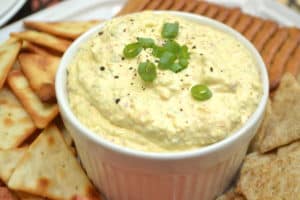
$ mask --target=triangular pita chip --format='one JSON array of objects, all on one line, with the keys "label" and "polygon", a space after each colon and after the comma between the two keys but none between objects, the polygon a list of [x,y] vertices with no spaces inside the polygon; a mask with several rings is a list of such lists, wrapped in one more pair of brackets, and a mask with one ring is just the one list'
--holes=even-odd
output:
[{"label": "triangular pita chip", "polygon": [[10,190],[6,187],[0,187],[0,199],[3,200],[17,200],[17,199]]},{"label": "triangular pita chip", "polygon": [[35,53],[41,55],[45,56],[54,55],[61,56],[61,53],[48,48],[42,47],[36,44],[34,44],[28,41],[23,40],[22,45],[22,51],[27,52]]},{"label": "triangular pita chip", "polygon": [[[268,200],[266,199],[279,200],[284,199],[295,200],[299,199],[300,195],[300,189],[299,185],[300,181],[300,148],[293,147],[292,150],[285,154],[273,153],[262,155],[256,152],[250,154],[246,157],[245,161],[241,170],[240,178],[237,185],[237,192],[243,194],[247,199],[254,200]],[[296,144],[300,146],[300,143]]]},{"label": "triangular pita chip", "polygon": [[63,53],[63,51],[64,53],[71,43],[71,41],[70,41],[53,36],[46,33],[39,32],[35,31],[23,31],[25,32],[11,33],[11,35],[20,39],[29,41],[36,44],[50,48]]},{"label": "triangular pita chip", "polygon": [[6,183],[7,183],[11,175],[16,167],[18,162],[22,159],[27,149],[27,147],[23,147],[23,148],[12,149],[4,150],[0,150],[0,179]]},{"label": "triangular pita chip", "polygon": [[36,93],[42,101],[50,102],[55,100],[55,94],[54,81],[57,68],[60,62],[60,58],[59,57],[47,55],[48,56],[29,53],[21,53],[19,56],[19,60],[22,70],[24,74],[27,78],[29,82],[31,87]]},{"label": "triangular pita chip", "polygon": [[19,199],[20,200],[46,200],[46,198],[31,194],[23,192],[17,191],[14,192],[15,194]]},{"label": "triangular pita chip", "polygon": [[26,27],[34,29],[40,31],[44,32],[61,37],[72,39],[75,39],[88,30],[98,24],[99,24],[100,21],[96,20],[92,20],[90,21],[78,21],[58,22],[49,22],[29,21],[25,21],[24,23]]},{"label": "triangular pita chip", "polygon": [[30,87],[28,82],[24,75],[20,71],[16,70],[15,70],[9,73],[8,80],[9,85],[20,101],[23,105],[26,111],[28,112],[36,126],[39,128],[44,128],[55,118],[58,113],[58,108],[57,104],[55,104],[43,103]]},{"label": "triangular pita chip", "polygon": [[292,74],[286,73],[283,78],[280,85],[275,94],[273,99],[272,106],[272,114],[267,122],[267,126],[265,130],[264,137],[259,148],[260,152],[266,152],[300,139],[300,100],[300,85]]},{"label": "triangular pita chip", "polygon": [[0,90],[0,149],[7,149],[14,148],[18,146],[35,131],[36,128],[31,118],[11,91],[5,87]]},{"label": "triangular pita chip", "polygon": [[6,79],[8,73],[12,67],[21,48],[21,43],[18,41],[11,41],[13,42],[5,43],[5,44],[0,46],[0,87],[1,89]]},{"label": "triangular pita chip", "polygon": [[43,131],[35,141],[31,144],[24,157],[18,165],[11,177],[8,184],[9,188],[53,199],[59,199],[70,200],[74,198],[79,197],[94,199],[98,199],[98,196],[89,180],[83,170],[80,166],[76,158],[65,143],[63,138],[56,126],[52,125]]}]

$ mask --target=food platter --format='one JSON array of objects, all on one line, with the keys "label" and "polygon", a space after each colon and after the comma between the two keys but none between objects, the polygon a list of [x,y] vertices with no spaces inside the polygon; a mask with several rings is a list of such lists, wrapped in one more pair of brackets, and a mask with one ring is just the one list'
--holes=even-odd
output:
[{"label": "food platter", "polygon": [[[99,22],[94,20],[105,20],[111,18],[117,14],[127,2],[123,0],[96,0],[86,4],[79,0],[73,0],[63,2],[26,18],[26,23],[21,20],[0,30],[0,42],[6,41],[10,36],[14,37],[3,44],[12,49],[12,57],[18,57],[18,61],[8,74],[4,88],[0,94],[4,105],[11,106],[7,100],[19,109],[11,112],[22,112],[22,116],[33,119],[31,123],[27,121],[28,128],[22,136],[15,136],[19,139],[9,146],[14,148],[21,144],[22,148],[9,151],[0,151],[0,163],[2,153],[6,156],[12,154],[22,157],[25,151],[25,155],[18,163],[15,169],[10,169],[13,173],[10,178],[0,170],[0,177],[13,191],[17,191],[16,195],[21,199],[27,199],[27,193],[22,194],[19,190],[53,199],[70,199],[68,195],[73,195],[75,191],[70,191],[64,195],[43,189],[44,184],[48,185],[49,180],[57,184],[58,175],[54,173],[54,176],[40,180],[40,175],[32,173],[33,180],[40,184],[35,186],[19,181],[22,177],[26,176],[26,167],[39,170],[46,166],[37,159],[49,159],[49,164],[57,167],[68,157],[73,157],[66,165],[78,173],[77,176],[82,180],[78,187],[89,187],[88,191],[78,191],[76,198],[95,197],[93,187],[81,169],[76,161],[76,150],[70,136],[65,130],[59,117],[55,118],[58,113],[58,108],[55,103],[55,96],[53,90],[55,70],[39,70],[40,64],[44,63],[51,68],[56,68],[60,58],[74,39],[90,27]],[[298,74],[300,49],[300,33],[298,28],[284,28],[284,26],[300,27],[299,18],[297,14],[272,1],[247,1],[224,0],[211,3],[204,3],[208,11],[202,14],[217,19],[216,13],[227,9],[222,6],[230,7],[233,14],[228,15],[231,20],[227,20],[226,24],[234,28],[245,35],[261,53],[269,71],[272,94],[272,107],[270,102],[263,123],[248,152],[257,151],[261,153],[252,153],[247,156],[241,171],[242,177],[237,180],[237,186],[220,199],[248,198],[252,195],[267,198],[265,190],[253,191],[249,188],[254,185],[254,190],[258,190],[259,179],[251,177],[251,173],[263,174],[266,179],[272,178],[273,172],[287,177],[292,173],[297,173],[297,164],[299,157],[298,127],[293,120],[298,119],[299,115],[295,112],[299,107],[299,103],[289,103],[295,101],[300,88],[298,75],[298,82],[290,73],[283,72],[290,72],[294,75]],[[38,21],[42,22],[73,21],[71,25],[76,28],[82,27],[80,23],[76,24],[74,21],[83,21],[87,24],[74,35],[59,35],[67,30],[60,31],[59,26],[69,26],[70,24],[60,24],[50,23],[41,25]],[[57,162],[53,162],[51,142],[57,143],[63,153]],[[270,173],[259,169],[266,170],[271,165],[265,163],[266,160],[278,167],[285,166],[289,162],[293,163],[286,169],[292,169],[290,173],[283,171],[277,171],[273,166]],[[274,179],[274,184],[263,183],[267,187],[272,187],[276,184],[286,187],[285,182],[280,179]],[[296,175],[289,179],[292,189],[300,178]],[[44,84],[50,87],[46,95],[38,90]],[[107,190],[116,190],[114,184],[102,186]],[[30,157],[29,154],[41,151],[41,156]],[[60,174],[65,172],[65,164],[59,169]],[[256,160],[258,169],[250,165]],[[290,112],[286,112],[282,107],[283,103]],[[132,193],[134,188],[128,185],[128,190]],[[127,175],[128,180],[134,180],[134,178]],[[32,134],[26,141],[21,137],[27,137]],[[259,26],[253,26],[254,22],[258,22]],[[49,174],[43,171],[41,174],[48,176]],[[43,129],[41,134],[36,128]],[[0,51],[9,51],[3,47]],[[289,197],[295,199],[292,192]],[[185,0],[186,5],[192,0]],[[43,143],[51,141],[48,146]],[[53,190],[58,189],[54,183]],[[33,66],[36,71],[29,70]],[[291,97],[287,94],[295,92]],[[286,117],[280,119],[276,115]],[[48,126],[52,121],[55,125]],[[13,116],[17,121],[19,116]],[[287,152],[290,156],[284,157]],[[30,32],[29,29],[38,30]],[[10,115],[9,110],[4,111]],[[256,9],[258,4],[261,9]],[[248,30],[247,25],[252,25]],[[52,32],[47,32],[52,27]],[[260,32],[258,27],[263,27]],[[0,80],[6,79],[0,76]],[[38,72],[40,77],[35,76]],[[27,178],[22,181],[29,181]],[[197,14],[201,14],[199,9]],[[293,130],[287,128],[291,126]],[[49,58],[50,53],[53,57]],[[23,107],[28,113],[24,112]]]}]

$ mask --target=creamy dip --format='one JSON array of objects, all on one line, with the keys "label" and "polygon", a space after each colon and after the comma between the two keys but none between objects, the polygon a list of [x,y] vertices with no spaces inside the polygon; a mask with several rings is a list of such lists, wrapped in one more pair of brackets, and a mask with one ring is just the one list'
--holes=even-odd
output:
[{"label": "creamy dip", "polygon": [[[256,61],[246,47],[230,35],[209,26],[200,24],[167,14],[160,14],[149,12],[143,12],[113,19],[106,22],[102,30],[81,46],[68,68],[68,95],[71,108],[77,118],[88,128],[100,136],[116,144],[135,149],[152,152],[165,152],[184,151],[202,147],[219,141],[227,137],[244,124],[257,107],[262,95],[262,87]],[[151,49],[143,50],[137,57],[130,59],[124,59],[123,54],[124,46],[135,41],[137,37],[146,37],[153,38],[157,44],[162,45],[165,40],[161,35],[162,27],[165,22],[173,23],[179,22],[179,33],[175,39],[179,44],[188,46],[190,57],[188,67],[179,73],[175,73],[169,70],[157,70],[157,78],[151,83],[144,82],[137,72],[138,64],[148,60],[155,63],[156,58],[152,56]],[[190,90],[192,86],[200,83],[208,85],[214,96],[205,101],[198,101],[192,98]]]}]

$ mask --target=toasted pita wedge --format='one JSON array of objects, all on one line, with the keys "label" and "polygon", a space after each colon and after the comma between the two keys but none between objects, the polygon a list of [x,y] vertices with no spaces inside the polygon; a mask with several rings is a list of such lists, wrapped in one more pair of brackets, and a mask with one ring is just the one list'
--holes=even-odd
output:
[{"label": "toasted pita wedge", "polygon": [[16,167],[18,162],[22,159],[27,149],[27,147],[23,147],[21,148],[4,150],[0,150],[0,178],[3,182],[8,183],[8,181],[11,175]]},{"label": "toasted pita wedge", "polygon": [[17,199],[10,190],[6,187],[0,187],[0,199],[3,200],[17,200]]},{"label": "toasted pita wedge", "polygon": [[53,36],[46,33],[39,32],[35,31],[23,31],[25,32],[11,33],[12,36],[25,40],[26,40],[39,45],[61,52],[65,52],[68,47],[71,43],[71,41],[70,41]]},{"label": "toasted pita wedge", "polygon": [[20,50],[21,46],[21,43],[18,41],[14,41],[16,42],[6,43],[5,44],[0,46],[0,87],[1,89],[6,79],[7,75],[9,71],[12,67]]},{"label": "toasted pita wedge", "polygon": [[[8,184],[9,188],[42,196],[53,199],[62,199],[71,200],[77,196],[85,198],[97,199],[98,195],[79,164],[76,158],[65,143],[63,138],[56,126],[52,125],[43,131],[40,135],[32,144],[29,148],[24,157],[19,163],[11,177]],[[47,162],[40,162],[43,160],[47,160]]]},{"label": "toasted pita wedge", "polygon": [[48,102],[55,101],[55,95],[54,82],[56,71],[60,61],[60,58],[58,57],[48,55],[46,56],[36,54],[28,53],[21,53],[19,56],[19,60],[22,70],[24,74],[27,78],[29,82],[31,87],[36,93],[42,101]]},{"label": "toasted pita wedge", "polygon": [[31,118],[11,91],[5,87],[0,90],[0,145],[0,149],[7,149],[14,148],[18,146],[35,131],[36,128]]},{"label": "toasted pita wedge", "polygon": [[34,53],[45,56],[54,55],[61,56],[61,53],[48,48],[42,47],[38,45],[37,45],[25,40],[23,40],[22,45],[22,51]]},{"label": "toasted pita wedge", "polygon": [[15,194],[19,199],[20,200],[46,200],[46,198],[31,194],[23,192],[17,191],[13,193],[15,193]]},{"label": "toasted pita wedge", "polygon": [[273,112],[268,122],[267,126],[265,130],[264,137],[259,148],[260,152],[266,152],[300,139],[300,102],[300,85],[292,74],[286,73],[283,78],[279,87],[274,96],[272,104],[272,108]]},{"label": "toasted pita wedge", "polygon": [[33,91],[30,87],[28,82],[27,80],[21,71],[15,70],[9,74],[8,78],[8,82],[13,91],[23,105],[26,111],[28,112],[32,119],[35,125],[39,128],[44,128],[55,118],[58,113],[58,108],[57,104],[53,104],[45,103],[41,102],[39,98]]},{"label": "toasted pita wedge", "polygon": [[242,194],[248,199],[293,199],[297,200],[300,196],[300,189],[299,185],[300,181],[300,147],[295,150],[281,155],[274,153],[263,155],[257,153],[253,153],[249,154],[246,158],[243,166],[241,170],[241,174],[237,186],[237,192]]},{"label": "toasted pita wedge", "polygon": [[236,193],[235,188],[232,188],[230,189],[224,194],[218,197],[216,200],[246,200],[245,197],[244,197],[241,195]]},{"label": "toasted pita wedge", "polygon": [[61,37],[72,39],[75,39],[88,30],[96,25],[100,23],[100,21],[96,20],[92,20],[90,21],[78,21],[58,22],[49,22],[29,21],[25,21],[24,24],[26,27],[31,28],[36,30],[54,35]]},{"label": "toasted pita wedge", "polygon": [[270,98],[267,103],[267,105],[263,120],[256,134],[252,140],[250,144],[249,150],[248,150],[249,152],[258,151],[265,136],[266,131],[270,118],[272,114],[272,110],[271,101]]}]

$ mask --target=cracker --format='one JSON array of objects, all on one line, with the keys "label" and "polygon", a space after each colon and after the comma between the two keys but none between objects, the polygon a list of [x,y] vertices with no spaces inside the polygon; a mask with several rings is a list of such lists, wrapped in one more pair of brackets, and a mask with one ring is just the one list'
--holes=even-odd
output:
[{"label": "cracker", "polygon": [[260,152],[266,152],[300,139],[300,102],[300,85],[292,74],[286,73],[283,78],[280,85],[273,98],[272,107],[272,114],[270,118],[267,123],[267,127],[264,134],[264,137],[259,148]]},{"label": "cracker", "polygon": [[199,1],[198,4],[197,8],[194,10],[194,13],[198,14],[203,15],[208,8],[208,3],[203,1]]},{"label": "cracker", "polygon": [[18,41],[14,41],[8,42],[8,41],[1,45],[0,48],[0,89],[2,88],[6,79],[8,73],[14,64],[17,56],[21,48],[21,43]]},{"label": "cracker", "polygon": [[214,18],[215,19],[218,21],[223,22],[226,20],[230,13],[230,9],[228,8],[227,8],[220,6],[220,9],[218,13]]},{"label": "cracker", "polygon": [[96,25],[100,23],[100,21],[96,20],[92,20],[88,21],[75,21],[55,22],[50,22],[30,21],[25,21],[24,24],[27,27],[33,29],[53,35],[65,38],[71,39],[75,39],[88,30]]},{"label": "cracker", "polygon": [[[8,186],[12,189],[29,193],[53,199],[74,199],[76,196],[94,199],[98,199],[97,194],[89,180],[80,166],[76,158],[65,143],[63,137],[55,125],[49,125],[30,146],[9,180]],[[42,162],[40,161],[47,160],[47,162]]]},{"label": "cracker", "polygon": [[240,8],[235,8],[231,10],[229,15],[227,19],[225,20],[225,24],[229,26],[234,27],[234,26],[237,22],[241,15],[242,14]]},{"label": "cracker", "polygon": [[[185,5],[183,8],[183,11],[188,12],[193,12],[196,7],[197,7],[198,1],[194,0],[189,0]],[[170,6],[166,8],[166,7],[163,8],[168,9],[171,5]]]},{"label": "cracker", "polygon": [[0,90],[0,131],[0,149],[7,149],[14,148],[18,146],[35,131],[36,128],[31,118],[11,91],[5,87]]},{"label": "cracker", "polygon": [[272,61],[275,55],[288,36],[288,32],[287,28],[281,28],[276,31],[276,32],[273,36],[273,37],[268,40],[263,49],[261,54],[262,54],[263,59],[269,71],[271,62]]},{"label": "cracker", "polygon": [[297,35],[294,33],[294,29],[290,29],[289,32],[289,36],[275,56],[272,62],[271,66],[269,70],[269,74],[270,86],[271,89],[275,89],[279,84],[284,71],[285,66],[292,53],[296,48],[300,41],[300,30]]},{"label": "cracker", "polygon": [[118,16],[119,16],[127,14],[134,12],[142,11],[150,1],[151,0],[128,0],[124,7],[115,15]]},{"label": "cracker", "polygon": [[18,70],[14,70],[9,74],[8,78],[8,82],[13,91],[23,105],[26,111],[28,112],[32,119],[35,125],[39,128],[45,128],[55,117],[58,113],[58,108],[57,104],[55,104],[43,103],[30,87],[28,82],[22,72]]},{"label": "cracker", "polygon": [[23,147],[21,148],[12,149],[4,150],[0,150],[0,178],[3,182],[7,183],[11,175],[16,167],[18,163],[23,157],[27,149],[27,147]]},{"label": "cracker", "polygon": [[205,11],[204,16],[211,18],[214,18],[217,14],[220,8],[221,7],[215,4],[211,3],[210,3],[208,8],[206,12]]},{"label": "cracker", "polygon": [[289,59],[286,66],[285,71],[286,72],[288,72],[292,74],[296,77],[297,77],[300,71],[300,43],[292,55]]},{"label": "cracker", "polygon": [[265,199],[282,199],[297,200],[300,195],[300,189],[299,185],[300,181],[300,148],[299,148],[287,153],[283,155],[281,154],[272,153],[264,155],[257,153],[252,153],[247,156],[242,167],[241,171],[240,178],[237,185],[237,192],[242,194],[248,199],[258,199],[256,200]]},{"label": "cracker", "polygon": [[254,19],[245,32],[243,33],[246,38],[250,41],[254,40],[253,39],[261,28],[263,26],[264,22],[263,20],[257,17],[254,17]]},{"label": "cracker", "polygon": [[257,33],[252,42],[258,51],[261,51],[263,48],[268,39],[274,34],[278,27],[277,23],[267,20],[269,21],[265,21],[260,31]]},{"label": "cracker", "polygon": [[259,151],[259,149],[263,140],[265,136],[266,130],[268,126],[270,118],[272,114],[272,110],[271,101],[270,98],[267,103],[266,111],[265,111],[263,120],[257,132],[251,142],[249,148],[249,152]]},{"label": "cracker", "polygon": [[163,2],[163,0],[153,0],[149,2],[145,8],[145,10],[154,10],[158,8],[159,8],[160,4],[164,3]]},{"label": "cracker", "polygon": [[59,38],[49,34],[36,31],[29,30],[27,31],[15,33],[11,33],[12,36],[25,40],[29,41],[36,44],[61,52],[65,52],[71,43],[71,41]]},{"label": "cracker", "polygon": [[19,56],[19,60],[22,70],[24,74],[28,80],[31,87],[36,93],[42,101],[51,102],[55,101],[55,93],[54,82],[57,68],[60,62],[60,58],[55,56],[51,56],[49,55],[45,56],[37,54],[27,53],[21,53]]},{"label": "cracker", "polygon": [[235,28],[238,32],[242,33],[248,28],[251,23],[253,19],[253,17],[247,14],[242,14],[236,25],[234,26],[234,30]]},{"label": "cracker", "polygon": [[170,9],[171,10],[175,10],[179,11],[179,10],[183,9],[184,5],[186,4],[188,0],[173,0],[174,2]]},{"label": "cracker", "polygon": [[173,1],[174,0],[166,0],[164,1],[160,4],[160,5],[158,9],[161,10],[166,10],[170,9],[171,5],[172,7]]}]

